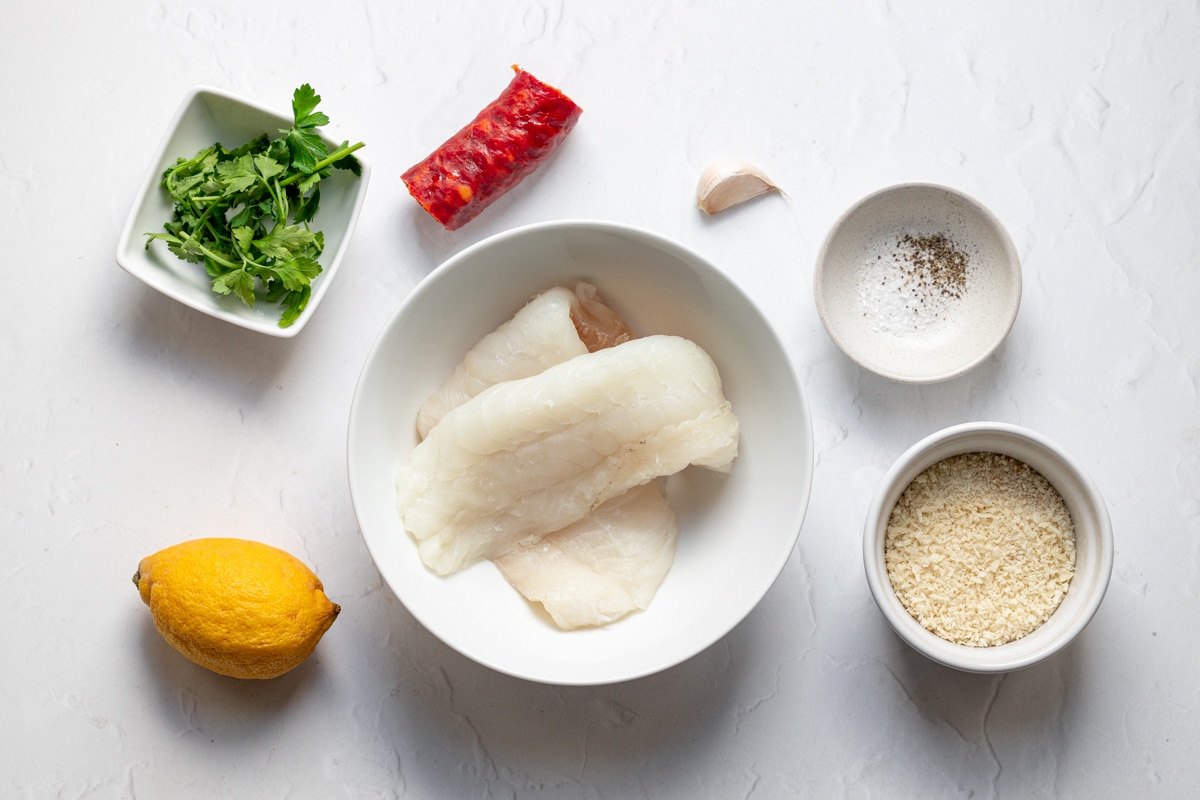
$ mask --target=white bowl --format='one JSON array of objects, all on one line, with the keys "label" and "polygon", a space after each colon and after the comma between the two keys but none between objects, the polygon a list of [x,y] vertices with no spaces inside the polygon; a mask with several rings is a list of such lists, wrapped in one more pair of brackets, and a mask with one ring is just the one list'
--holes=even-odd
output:
[{"label": "white bowl", "polygon": [[[156,152],[126,222],[117,249],[116,260],[124,270],[151,287],[199,311],[247,329],[278,337],[295,337],[314,314],[339,269],[367,191],[370,169],[356,152],[362,166],[361,177],[338,169],[320,184],[321,200],[311,227],[324,233],[325,248],[319,259],[323,272],[313,281],[311,295],[303,314],[288,328],[279,328],[280,305],[258,301],[252,309],[233,296],[213,293],[210,280],[202,265],[179,260],[159,241],[146,250],[146,233],[162,231],[164,223],[172,219],[174,203],[160,184],[162,173],[180,157],[189,158],[217,141],[230,150],[263,133],[276,137],[278,130],[292,127],[292,114],[279,113],[219,89],[200,86],[191,90],[179,107]],[[323,139],[332,146],[343,141],[330,136],[333,125],[322,128]]]},{"label": "white bowl", "polygon": [[[809,406],[786,351],[760,311],[721,270],[682,246],[649,232],[603,222],[550,222],[498,234],[459,253],[437,268],[416,288],[385,327],[366,360],[353,400],[348,433],[348,471],[354,506],[365,542],[384,580],[412,614],[447,645],[482,664],[514,676],[550,684],[597,685],[632,679],[672,667],[717,641],[751,611],[774,582],[794,548],[808,503],[814,456]],[[670,479],[667,492],[680,526],[675,563],[648,608],[602,628],[559,631],[509,586],[489,561],[440,578],[425,568],[395,509],[394,473],[418,441],[413,424],[418,407],[477,340],[510,317],[538,291],[588,279],[638,334],[669,333],[693,339],[713,357],[741,428],[740,453],[728,477],[694,467]]]},{"label": "white bowl", "polygon": [[[841,216],[825,238],[814,268],[814,293],[818,314],[829,336],[846,355],[863,367],[893,381],[918,384],[945,381],[967,372],[992,354],[1006,337],[1016,318],[1021,296],[1021,270],[1015,247],[999,220],[978,202],[956,190],[928,183],[909,183],[882,189],[859,201]],[[939,233],[948,237],[969,260],[967,280],[960,297],[950,298],[935,291],[920,302],[898,290],[897,239],[905,234],[919,238]]]},{"label": "white bowl", "polygon": [[[1083,471],[1059,446],[1033,431],[1005,423],[983,422],[953,426],[930,435],[905,452],[886,474],[866,516],[864,535],[864,563],[868,585],[881,612],[900,637],[917,651],[942,664],[965,671],[984,673],[1000,673],[1029,667],[1063,649],[1079,635],[1095,614],[1106,592],[1113,564],[1114,548],[1108,512],[1099,490]],[[972,647],[950,642],[927,630],[907,612],[893,589],[885,566],[884,546],[888,520],[896,501],[914,478],[930,466],[949,457],[970,452],[991,452],[1006,455],[1025,463],[1041,474],[1060,493],[1071,515],[1076,539],[1075,573],[1065,597],[1044,624],[1021,639],[992,647]]]}]

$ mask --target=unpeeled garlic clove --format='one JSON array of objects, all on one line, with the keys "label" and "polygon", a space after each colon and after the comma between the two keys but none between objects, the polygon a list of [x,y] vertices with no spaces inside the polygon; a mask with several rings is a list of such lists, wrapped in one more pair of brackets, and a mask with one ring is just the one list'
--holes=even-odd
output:
[{"label": "unpeeled garlic clove", "polygon": [[701,174],[697,188],[696,202],[698,208],[708,214],[713,214],[744,202],[762,194],[772,191],[782,191],[760,169],[744,162],[733,160],[722,160],[710,164]]}]

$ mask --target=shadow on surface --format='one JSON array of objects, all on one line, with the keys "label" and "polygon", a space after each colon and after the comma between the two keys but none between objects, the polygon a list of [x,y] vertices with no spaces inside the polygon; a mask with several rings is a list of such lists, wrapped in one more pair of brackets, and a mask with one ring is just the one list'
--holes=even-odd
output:
[{"label": "shadow on surface", "polygon": [[129,306],[122,316],[125,321],[116,330],[114,343],[142,367],[184,379],[194,376],[250,405],[260,395],[274,386],[278,377],[303,348],[303,338],[319,320],[315,318],[296,338],[288,339],[267,336],[206,315],[146,287],[140,287],[130,295]]},{"label": "shadow on surface", "polygon": [[[406,786],[418,796],[476,796],[485,786],[503,795],[514,791],[520,796],[578,796],[600,775],[610,790],[639,797],[637,767],[654,761],[656,775],[705,755],[670,757],[681,749],[710,749],[711,717],[725,714],[732,701],[729,689],[738,683],[737,664],[730,656],[729,635],[687,661],[665,671],[633,681],[602,686],[554,686],[535,683],[501,674],[467,659],[431,635],[394,599],[389,597],[386,617],[389,630],[385,637],[396,669],[394,680],[400,688],[381,713],[392,720],[383,725],[400,760]],[[422,759],[421,753],[457,753],[454,765],[436,758]],[[685,783],[695,778],[691,770],[679,780]]]},{"label": "shadow on surface", "polygon": [[941,721],[955,729],[964,739],[1013,740],[1058,725],[1066,705],[1069,687],[1079,679],[1079,663],[1073,646],[1040,663],[1019,671],[1000,674],[979,674],[959,671],[936,663],[905,646],[899,656],[899,663],[893,674],[918,712],[928,721]]},{"label": "shadow on surface", "polygon": [[226,751],[240,751],[248,742],[258,740],[268,731],[277,731],[296,703],[295,697],[318,684],[319,660],[311,658],[286,674],[270,680],[246,680],[220,675],[191,662],[171,647],[160,635],[147,615],[141,630],[141,647],[152,712],[160,718],[164,732],[180,737],[193,736],[219,746]]}]

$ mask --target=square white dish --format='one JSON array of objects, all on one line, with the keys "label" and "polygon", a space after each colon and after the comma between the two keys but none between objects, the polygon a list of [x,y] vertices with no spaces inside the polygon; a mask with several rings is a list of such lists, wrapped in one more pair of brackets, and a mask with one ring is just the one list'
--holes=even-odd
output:
[{"label": "square white dish", "polygon": [[[125,271],[152,288],[196,310],[238,326],[275,337],[288,338],[296,336],[314,314],[339,269],[367,191],[370,168],[360,157],[361,177],[339,169],[321,183],[320,207],[311,226],[324,233],[325,247],[319,259],[323,272],[313,281],[309,304],[290,327],[279,328],[280,305],[273,303],[258,302],[251,308],[232,295],[220,295],[212,290],[211,281],[202,265],[177,259],[160,241],[146,249],[146,233],[162,231],[164,223],[172,219],[174,204],[160,183],[163,172],[180,158],[188,158],[217,141],[230,150],[263,133],[276,136],[278,130],[290,128],[293,118],[217,88],[199,86],[191,90],[180,105],[151,161],[145,178],[131,209],[117,247],[116,260]],[[334,146],[343,140],[331,138],[327,127],[322,134],[326,142]]]}]

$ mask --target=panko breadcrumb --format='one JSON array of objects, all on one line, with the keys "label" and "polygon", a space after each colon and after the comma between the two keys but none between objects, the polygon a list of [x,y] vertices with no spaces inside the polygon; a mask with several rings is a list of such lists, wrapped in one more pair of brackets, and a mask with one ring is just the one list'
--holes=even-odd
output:
[{"label": "panko breadcrumb", "polygon": [[890,515],[885,540],[885,565],[892,585],[904,607],[923,627],[951,642],[976,647],[995,646],[1020,639],[1040,627],[1059,606],[1073,578],[1075,561],[1075,538],[1071,516],[1061,496],[1040,473],[1019,460],[998,453],[979,452],[954,456],[936,463],[917,476],[903,492]]}]

